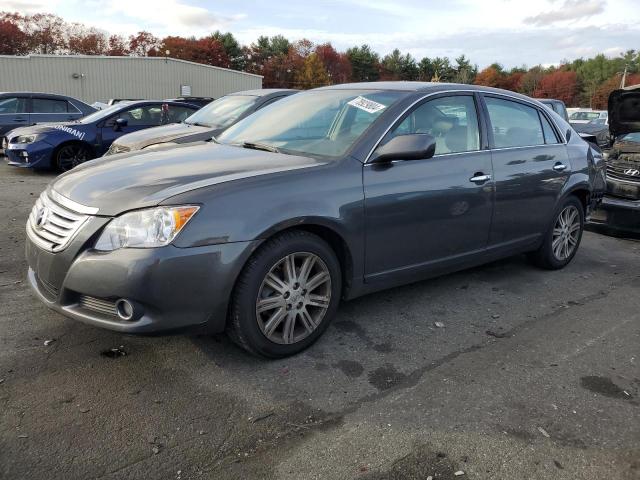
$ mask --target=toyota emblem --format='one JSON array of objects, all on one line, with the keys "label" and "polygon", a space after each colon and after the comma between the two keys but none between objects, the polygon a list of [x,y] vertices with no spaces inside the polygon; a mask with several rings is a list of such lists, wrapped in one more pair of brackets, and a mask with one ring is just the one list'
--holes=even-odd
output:
[{"label": "toyota emblem", "polygon": [[49,214],[49,209],[46,207],[41,207],[36,214],[35,225],[38,229],[42,229],[44,225],[47,221]]},{"label": "toyota emblem", "polygon": [[640,170],[636,169],[626,169],[625,171],[624,169],[624,174],[630,176],[640,176]]}]

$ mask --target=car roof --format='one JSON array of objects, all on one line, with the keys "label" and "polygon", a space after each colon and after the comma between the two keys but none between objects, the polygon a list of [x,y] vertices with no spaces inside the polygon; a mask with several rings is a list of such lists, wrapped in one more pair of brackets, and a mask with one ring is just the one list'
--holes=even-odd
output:
[{"label": "car roof", "polygon": [[124,106],[139,105],[154,104],[158,103],[163,104],[170,104],[184,106],[188,106],[199,109],[200,107],[185,101],[161,100],[132,100],[128,101],[122,101],[117,103],[111,106],[117,106],[121,105]]},{"label": "car roof", "polygon": [[428,82],[408,81],[382,81],[378,82],[368,82],[350,83],[321,87],[314,90],[349,89],[362,89],[415,92],[431,92],[436,93],[439,91],[476,91],[490,93],[508,94],[510,96],[530,101],[533,98],[512,91],[496,88],[477,85],[465,84]]},{"label": "car roof", "polygon": [[299,91],[295,89],[286,89],[268,88],[266,89],[262,89],[248,90],[231,93],[226,95],[227,96],[241,95],[246,96],[255,96],[259,97],[266,96],[271,94],[280,93],[295,93]]}]

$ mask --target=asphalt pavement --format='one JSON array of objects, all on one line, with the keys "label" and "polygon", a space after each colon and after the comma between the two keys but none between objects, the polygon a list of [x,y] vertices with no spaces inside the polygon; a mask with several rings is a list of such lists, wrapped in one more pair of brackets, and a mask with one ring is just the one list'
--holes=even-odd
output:
[{"label": "asphalt pavement", "polygon": [[334,322],[318,343],[302,354],[284,360],[268,361],[250,357],[222,335],[131,337],[79,324],[47,309],[32,295],[25,279],[24,226],[32,204],[54,175],[14,169],[0,166],[0,479],[29,479],[377,479],[640,479],[640,242],[587,232],[573,264],[560,272],[535,269],[522,256],[343,303]]}]

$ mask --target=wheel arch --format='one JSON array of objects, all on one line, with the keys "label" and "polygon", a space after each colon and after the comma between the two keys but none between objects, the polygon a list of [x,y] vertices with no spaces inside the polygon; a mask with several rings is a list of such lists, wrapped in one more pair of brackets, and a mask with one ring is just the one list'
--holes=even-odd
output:
[{"label": "wheel arch", "polygon": [[57,155],[60,150],[64,147],[73,144],[81,145],[89,150],[92,159],[96,158],[96,152],[94,147],[89,143],[85,141],[77,139],[70,139],[62,142],[53,148],[51,156],[51,163],[54,168],[58,168],[57,163]]},{"label": "wheel arch", "polygon": [[285,232],[298,230],[308,232],[316,235],[327,242],[336,255],[341,268],[342,282],[342,296],[346,297],[351,286],[354,270],[354,257],[347,241],[346,236],[338,224],[325,218],[307,217],[308,218],[292,219],[280,224],[273,226],[265,231],[259,237],[263,242],[275,236]]}]

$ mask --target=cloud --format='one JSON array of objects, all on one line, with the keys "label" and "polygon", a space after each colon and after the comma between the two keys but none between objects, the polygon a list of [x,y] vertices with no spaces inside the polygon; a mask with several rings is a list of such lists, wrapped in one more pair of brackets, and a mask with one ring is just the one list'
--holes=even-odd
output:
[{"label": "cloud", "polygon": [[140,25],[139,30],[143,29],[150,30],[157,35],[205,35],[217,29],[227,29],[234,23],[247,17],[243,14],[222,15],[203,7],[190,5],[181,0],[98,0],[93,3],[100,14],[94,23],[98,23],[109,18],[127,19],[129,23],[138,21]]},{"label": "cloud", "polygon": [[48,12],[52,11],[58,2],[50,0],[2,0],[0,3],[0,10],[25,14]]},{"label": "cloud", "polygon": [[588,18],[604,12],[606,4],[606,0],[565,0],[562,6],[556,9],[540,13],[536,15],[524,18],[524,23],[533,25],[544,26],[559,22],[576,20]]}]

